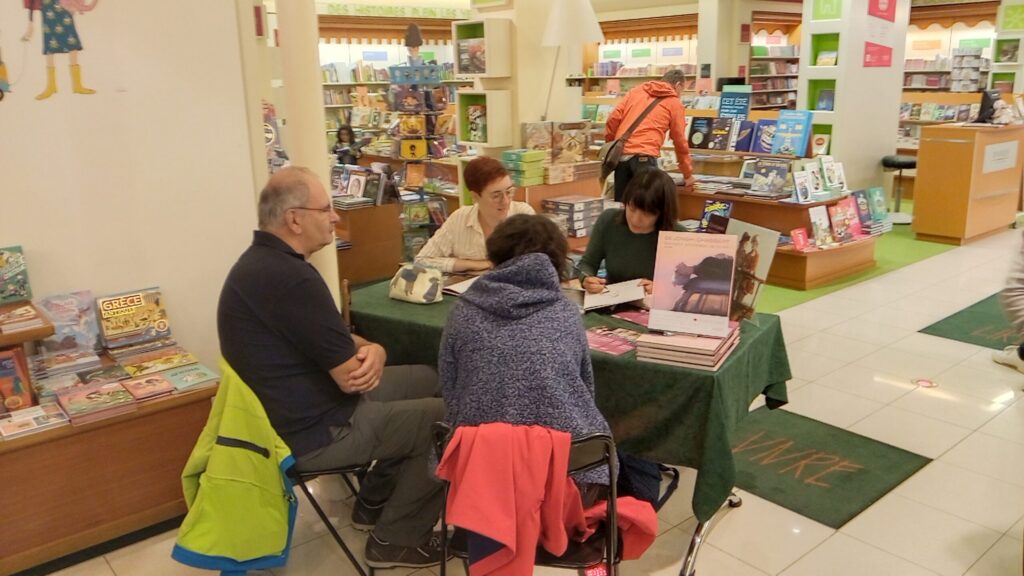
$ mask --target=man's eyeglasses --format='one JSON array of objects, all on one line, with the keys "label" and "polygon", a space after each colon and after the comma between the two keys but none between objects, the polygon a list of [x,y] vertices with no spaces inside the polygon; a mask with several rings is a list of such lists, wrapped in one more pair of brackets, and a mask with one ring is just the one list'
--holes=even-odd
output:
[{"label": "man's eyeglasses", "polygon": [[328,206],[320,208],[316,207],[304,207],[300,206],[287,208],[289,209],[302,210],[314,211],[323,213],[327,213],[331,211],[333,207],[332,205],[328,205]]},{"label": "man's eyeglasses", "polygon": [[489,192],[488,196],[491,200],[496,202],[501,200],[502,198],[506,198],[510,199],[514,197],[515,191],[515,186],[511,186],[504,190],[500,190]]}]

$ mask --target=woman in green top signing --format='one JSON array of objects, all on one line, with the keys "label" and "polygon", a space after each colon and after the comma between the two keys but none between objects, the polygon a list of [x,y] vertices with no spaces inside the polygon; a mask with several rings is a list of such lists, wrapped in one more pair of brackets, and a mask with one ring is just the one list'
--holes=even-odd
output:
[{"label": "woman in green top signing", "polygon": [[[648,295],[652,292],[655,263],[659,231],[676,231],[677,202],[676,186],[669,174],[653,168],[634,175],[624,192],[623,199],[624,209],[607,210],[602,213],[595,225],[585,253],[580,262],[581,282],[584,289],[591,293],[600,293],[606,288],[606,284],[638,279]],[[607,273],[607,278],[600,278],[595,275],[603,260]]]}]

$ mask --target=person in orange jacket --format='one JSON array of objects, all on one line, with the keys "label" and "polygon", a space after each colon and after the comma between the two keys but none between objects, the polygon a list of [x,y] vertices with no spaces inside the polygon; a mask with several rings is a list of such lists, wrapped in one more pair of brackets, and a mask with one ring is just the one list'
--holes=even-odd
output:
[{"label": "person in orange jacket", "polygon": [[656,167],[667,130],[674,146],[680,170],[685,178],[685,185],[690,186],[693,182],[692,164],[685,132],[685,110],[679,96],[685,86],[685,75],[682,70],[671,69],[659,80],[646,82],[630,90],[625,97],[614,109],[606,122],[605,141],[609,142],[622,136],[655,98],[665,98],[643,120],[625,144],[622,157],[615,171],[615,200],[621,202],[625,189],[634,174],[647,168]]}]

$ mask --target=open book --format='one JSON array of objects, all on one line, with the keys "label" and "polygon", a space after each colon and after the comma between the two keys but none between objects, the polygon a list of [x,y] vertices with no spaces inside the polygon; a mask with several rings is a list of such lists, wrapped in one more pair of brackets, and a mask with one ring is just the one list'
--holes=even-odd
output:
[{"label": "open book", "polygon": [[453,283],[443,288],[442,293],[457,296],[461,296],[480,276],[473,276],[473,277]]},{"label": "open book", "polygon": [[569,299],[577,304],[583,311],[587,311],[615,305],[643,300],[646,295],[643,286],[639,285],[639,280],[634,279],[614,284],[607,285],[605,291],[596,295],[581,289],[569,288],[563,288],[563,292]]}]

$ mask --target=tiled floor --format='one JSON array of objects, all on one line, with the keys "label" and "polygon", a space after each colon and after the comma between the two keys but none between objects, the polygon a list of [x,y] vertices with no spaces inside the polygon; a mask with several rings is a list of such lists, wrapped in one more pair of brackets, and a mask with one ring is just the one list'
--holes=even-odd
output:
[{"label": "tiled floor", "polygon": [[[1006,576],[1021,575],[1024,517],[1024,374],[991,363],[988,349],[917,333],[921,328],[999,290],[1013,253],[1020,249],[1019,232],[1006,232],[781,312],[793,370],[790,410],[927,456],[935,460],[838,531],[822,525],[746,492],[743,506],[722,515],[703,548],[697,567],[700,576],[814,576],[827,574],[839,576]],[[622,564],[623,575],[676,575],[695,523],[689,503],[693,488],[694,471],[685,471],[678,493],[660,513],[662,533],[643,559]],[[174,533],[167,533],[59,573],[77,576],[170,575],[200,573],[169,560]],[[350,566],[303,501],[289,566],[273,574],[353,574]],[[341,527],[348,527],[348,504],[336,502],[331,513]],[[920,389],[912,381],[925,377],[938,383],[938,388]],[[342,531],[360,549],[364,537],[348,528]],[[396,571],[381,574],[436,575],[436,570]],[[463,573],[453,562],[454,574]]]}]

